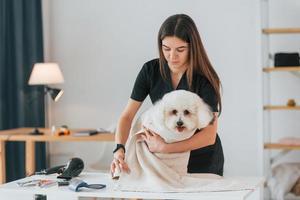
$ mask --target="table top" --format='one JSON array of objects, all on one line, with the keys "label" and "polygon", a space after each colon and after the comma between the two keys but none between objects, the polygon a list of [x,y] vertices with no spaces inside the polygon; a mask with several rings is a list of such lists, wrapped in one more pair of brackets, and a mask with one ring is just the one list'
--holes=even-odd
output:
[{"label": "table top", "polygon": [[[37,186],[27,187],[18,187],[17,182],[21,181],[37,179],[47,179],[56,180],[56,175],[36,175],[8,183],[0,185],[0,193],[25,193],[36,194],[53,195],[57,197],[61,196],[73,198],[76,197],[91,197],[114,198],[131,198],[164,199],[177,199],[194,200],[198,199],[205,200],[223,200],[227,199],[234,200],[239,200],[244,199],[254,191],[248,190],[238,191],[218,192],[180,193],[169,193],[131,192],[124,192],[116,190],[115,187],[116,183],[110,177],[109,173],[88,173],[86,172],[77,177],[85,181],[89,184],[99,183],[108,185],[105,189],[96,190],[94,189],[84,189],[79,192],[75,192],[69,189],[68,190],[68,186],[59,186],[55,185],[48,188],[41,188]],[[263,183],[263,178],[256,178],[257,183],[257,187],[261,187]],[[251,177],[252,182],[254,177]],[[245,176],[245,180],[247,179]]]},{"label": "table top", "polygon": [[87,136],[74,136],[72,135],[73,133],[79,131],[86,130],[88,129],[73,129],[71,130],[71,134],[66,136],[56,136],[51,134],[51,130],[47,128],[38,128],[40,131],[44,133],[44,135],[32,135],[28,134],[33,131],[35,129],[33,128],[17,128],[15,129],[4,130],[0,131],[0,140],[13,141],[36,141],[34,142],[41,141],[114,141],[114,136],[116,136],[112,133],[106,132],[102,133],[102,132],[95,135]]}]

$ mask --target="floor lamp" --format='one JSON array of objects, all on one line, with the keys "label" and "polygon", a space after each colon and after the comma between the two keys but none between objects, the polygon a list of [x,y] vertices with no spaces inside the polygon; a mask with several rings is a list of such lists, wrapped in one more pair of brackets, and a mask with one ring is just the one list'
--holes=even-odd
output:
[{"label": "floor lamp", "polygon": [[[59,84],[64,82],[64,79],[61,71],[58,64],[56,63],[35,63],[33,67],[29,80],[28,84],[31,85],[44,85],[44,95],[46,95],[45,100],[45,127],[50,126],[49,121],[50,117],[49,114],[50,110],[49,107],[49,103],[47,99],[48,98],[47,94],[49,94],[52,99],[56,102],[62,96],[63,92],[63,90],[58,88],[52,88],[47,85],[54,84]],[[42,134],[37,130],[39,129],[35,129],[33,133],[34,134]]]}]

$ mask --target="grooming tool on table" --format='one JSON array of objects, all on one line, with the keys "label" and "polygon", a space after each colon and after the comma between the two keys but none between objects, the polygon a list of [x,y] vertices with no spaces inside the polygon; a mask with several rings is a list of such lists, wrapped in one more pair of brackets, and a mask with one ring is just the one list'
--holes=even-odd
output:
[{"label": "grooming tool on table", "polygon": [[38,186],[42,188],[50,187],[51,186],[56,185],[57,181],[53,180],[45,179],[36,179],[32,180],[26,181],[17,182],[18,186],[23,187],[29,187]]},{"label": "grooming tool on table", "polygon": [[68,186],[69,185],[69,181],[58,181],[57,184],[58,182],[58,186]]},{"label": "grooming tool on table", "polygon": [[53,180],[49,180],[45,179],[47,180],[40,180],[40,182],[38,184],[39,187],[44,188],[50,187],[57,184],[57,181]]},{"label": "grooming tool on table", "polygon": [[84,188],[97,189],[101,189],[106,187],[106,185],[102,184],[89,184],[85,182],[82,180],[75,178],[71,180],[69,185],[69,189],[73,191],[77,192],[81,189],[80,188],[86,187]]},{"label": "grooming tool on table", "polygon": [[23,187],[37,186],[41,180],[42,179],[33,179],[35,180],[23,181],[17,182],[18,186]]},{"label": "grooming tool on table", "polygon": [[34,173],[37,175],[47,175],[57,173],[63,173],[61,172],[65,169],[63,168],[67,165],[62,165],[58,166],[45,169],[39,172]]},{"label": "grooming tool on table", "polygon": [[65,165],[61,165],[45,169],[41,171],[34,173],[37,175],[47,175],[56,173],[61,174],[56,178],[60,178],[69,180],[74,177],[78,176],[82,171],[84,167],[84,164],[82,159],[78,158],[73,158]]},{"label": "grooming tool on table", "polygon": [[67,164],[64,169],[60,176],[56,177],[59,178],[65,179],[69,180],[74,177],[77,177],[82,171],[84,167],[84,164],[82,159],[78,158],[72,158]]}]

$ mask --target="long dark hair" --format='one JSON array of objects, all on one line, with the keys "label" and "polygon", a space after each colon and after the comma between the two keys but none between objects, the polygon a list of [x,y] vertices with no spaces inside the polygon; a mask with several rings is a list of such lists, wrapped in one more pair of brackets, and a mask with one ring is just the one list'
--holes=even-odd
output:
[{"label": "long dark hair", "polygon": [[162,47],[162,41],[165,37],[170,36],[175,36],[188,43],[189,45],[189,66],[186,72],[189,90],[193,90],[192,80],[193,76],[193,73],[197,72],[207,78],[214,90],[216,94],[218,102],[219,112],[220,114],[222,109],[221,96],[220,92],[221,84],[220,80],[216,72],[212,66],[210,62],[201,40],[200,35],[194,22],[190,17],[184,14],[177,14],[167,18],[161,26],[158,35],[158,44],[159,54],[160,72],[162,77],[166,79],[166,72],[164,66],[167,62],[163,54]]}]

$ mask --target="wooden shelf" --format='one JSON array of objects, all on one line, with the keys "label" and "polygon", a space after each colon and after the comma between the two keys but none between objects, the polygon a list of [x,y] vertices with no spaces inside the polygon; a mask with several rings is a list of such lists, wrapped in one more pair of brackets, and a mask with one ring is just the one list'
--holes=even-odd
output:
[{"label": "wooden shelf", "polygon": [[300,33],[300,28],[265,28],[267,29],[262,29],[262,32],[265,34],[289,34]]},{"label": "wooden shelf", "polygon": [[263,68],[263,71],[266,72],[285,72],[283,71],[292,72],[299,71],[300,73],[300,66],[285,66],[283,67],[269,67]]},{"label": "wooden shelf", "polygon": [[266,105],[265,107],[264,105],[264,110],[300,110],[300,106],[288,106],[282,105],[284,106],[278,106]]},{"label": "wooden shelf", "polygon": [[264,145],[264,149],[271,149],[286,150],[300,150],[300,145],[291,145],[276,143],[265,143]]},{"label": "wooden shelf", "polygon": [[37,142],[46,141],[62,141],[60,142],[68,141],[73,142],[77,141],[78,142],[89,141],[93,142],[98,141],[109,141],[113,142],[114,140],[115,134],[111,133],[100,133],[95,135],[89,136],[74,136],[72,135],[73,133],[79,131],[86,130],[88,129],[75,129],[71,130],[71,135],[65,136],[59,136],[51,135],[51,130],[47,128],[38,128],[40,131],[44,133],[44,135],[29,135],[29,133],[33,131],[33,128],[15,128],[17,129],[13,129],[0,131],[0,140],[17,141],[33,141]]}]

